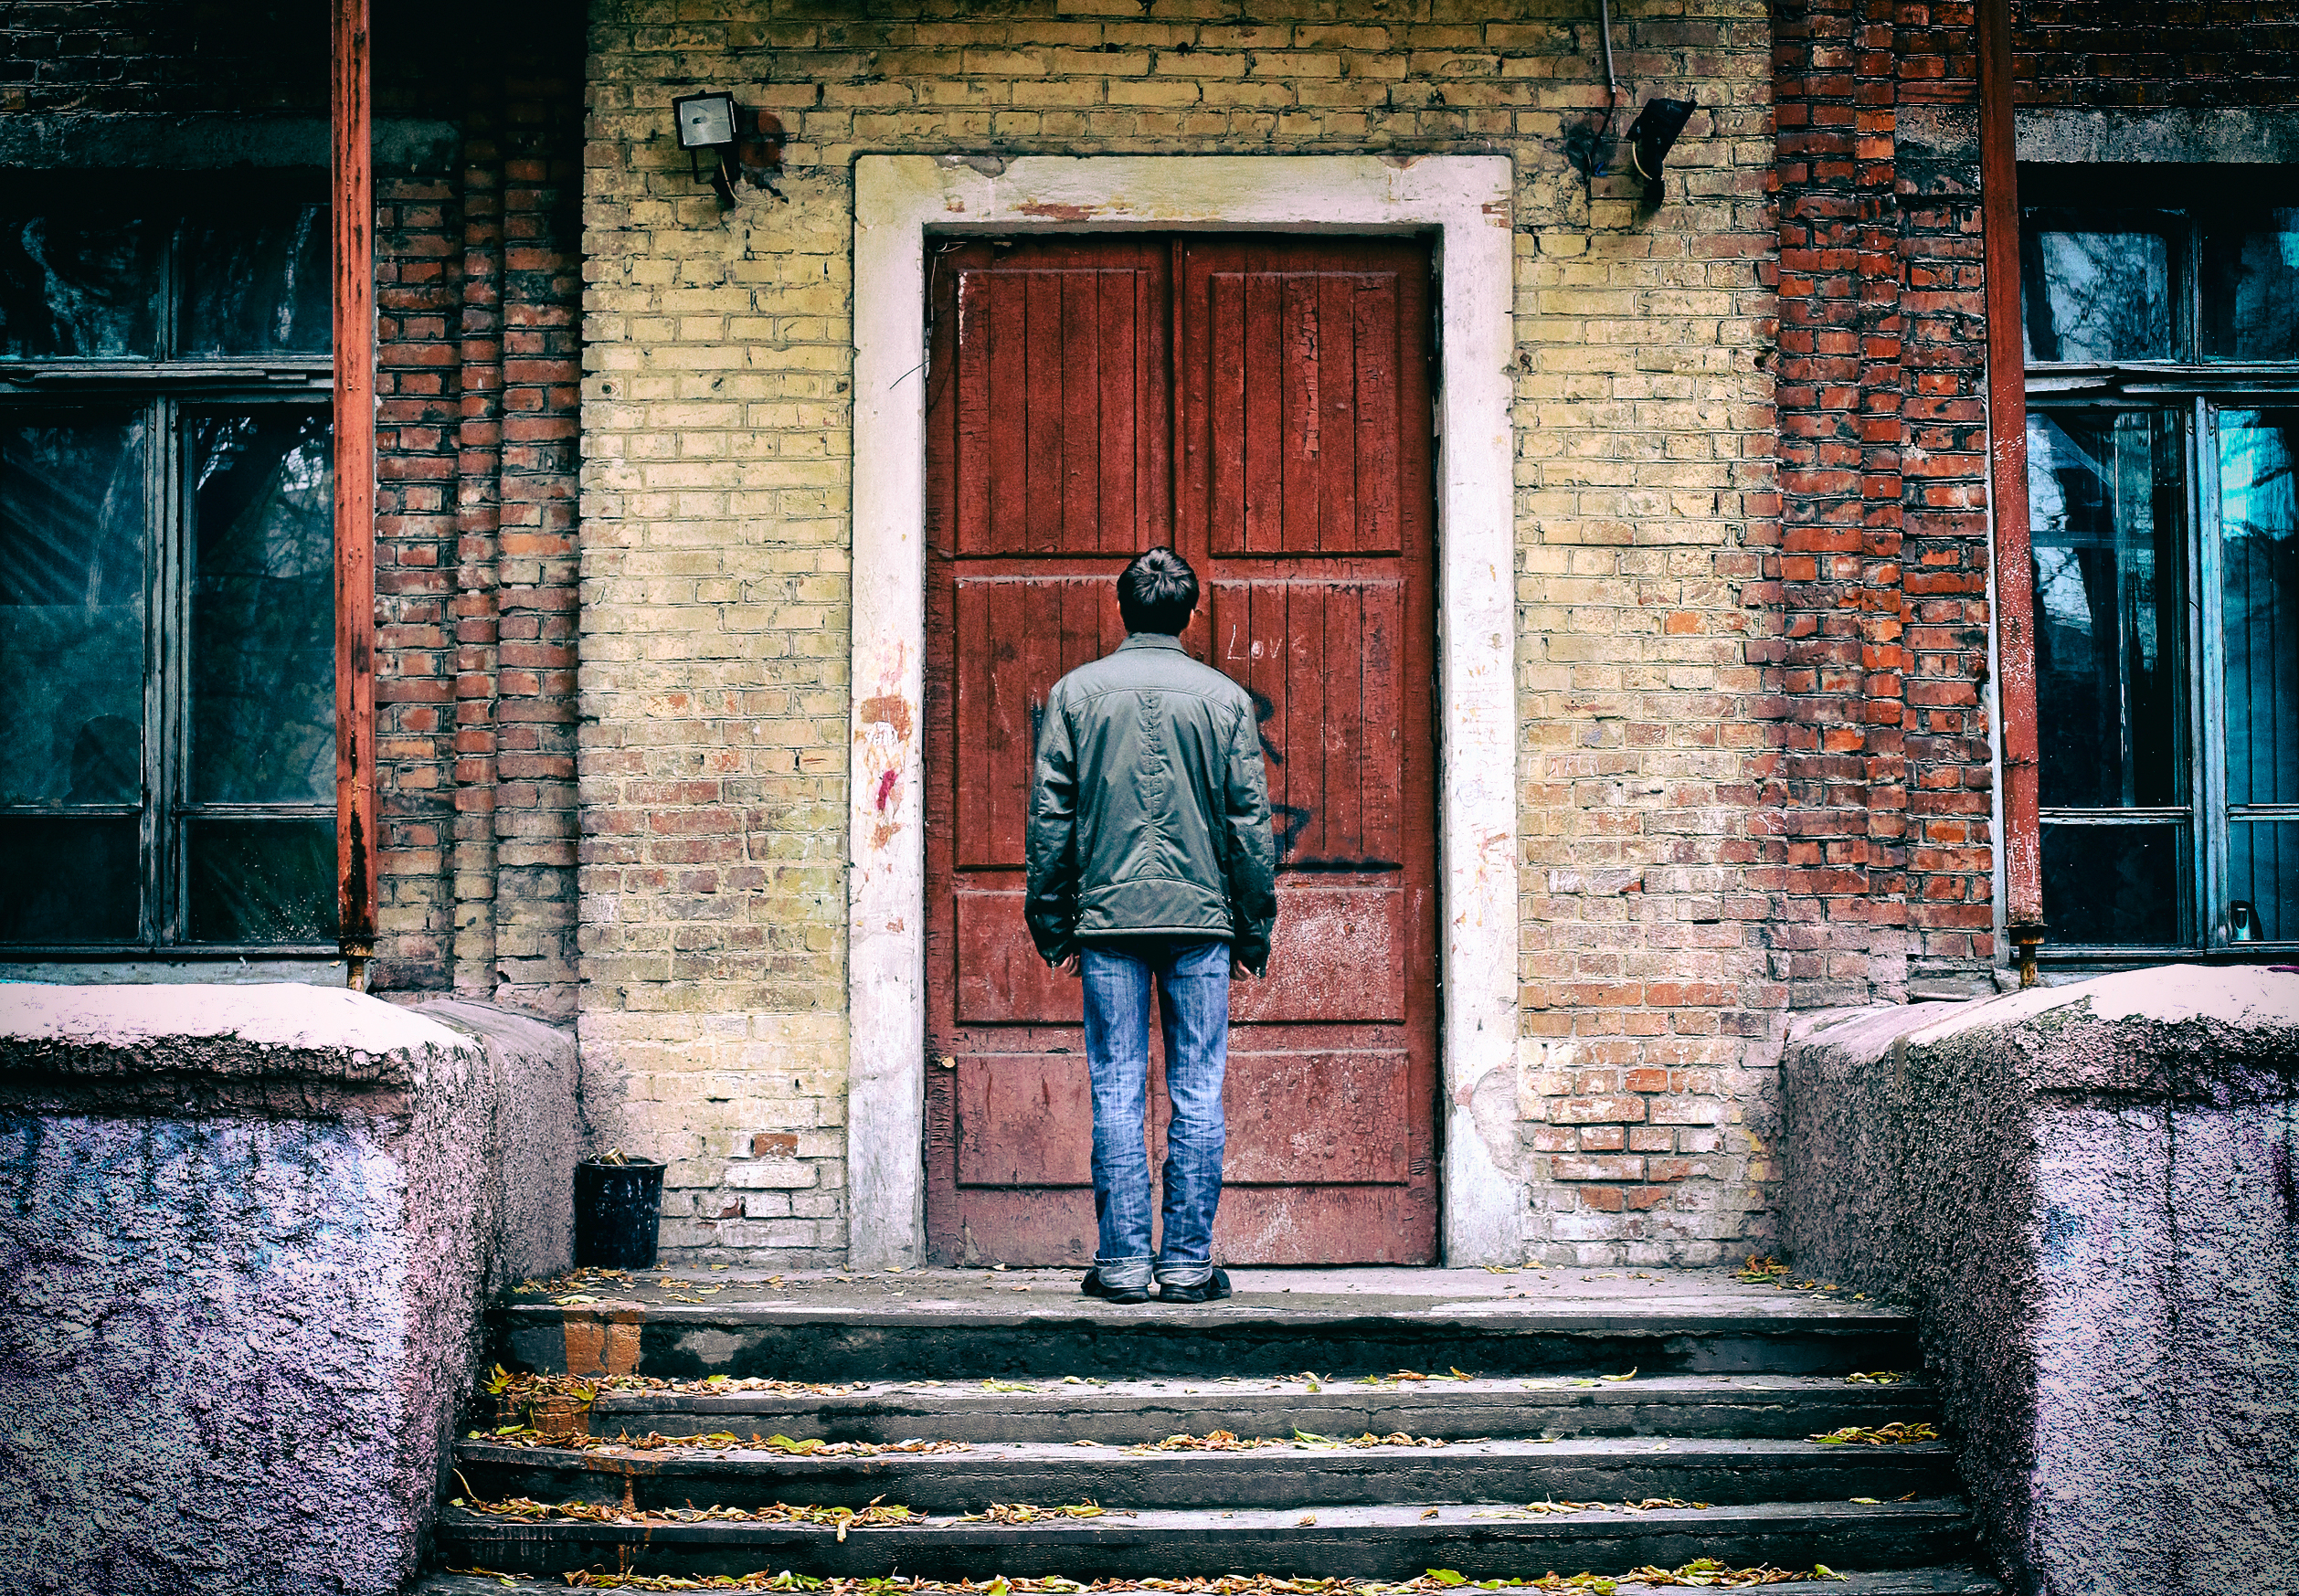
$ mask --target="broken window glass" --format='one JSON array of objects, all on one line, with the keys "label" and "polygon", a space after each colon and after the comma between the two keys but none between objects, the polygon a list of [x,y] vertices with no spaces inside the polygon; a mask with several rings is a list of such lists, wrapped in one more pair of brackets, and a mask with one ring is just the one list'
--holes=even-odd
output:
[{"label": "broken window glass", "polygon": [[322,413],[278,406],[239,413],[195,417],[187,427],[186,451],[192,479],[190,794],[198,802],[333,802],[335,775],[333,502],[329,424]]},{"label": "broken window glass", "polygon": [[170,223],[130,217],[88,220],[69,214],[33,214],[0,209],[0,360],[99,357],[146,357],[159,354]]},{"label": "broken window glass", "polygon": [[2175,355],[2171,240],[2163,232],[2147,230],[2050,230],[2031,227],[2022,231],[2022,298],[2028,361],[2052,363],[2103,363],[2168,360]]},{"label": "broken window glass", "polygon": [[194,942],[231,944],[309,943],[334,940],[337,935],[334,825],[331,819],[195,819],[187,830],[189,935]]}]

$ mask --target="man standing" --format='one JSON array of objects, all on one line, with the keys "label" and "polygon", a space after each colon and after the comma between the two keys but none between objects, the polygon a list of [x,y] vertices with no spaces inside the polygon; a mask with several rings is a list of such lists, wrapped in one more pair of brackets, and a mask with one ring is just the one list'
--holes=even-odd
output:
[{"label": "man standing", "polygon": [[[1229,1296],[1229,1278],[1211,1263],[1211,1235],[1221,1188],[1230,978],[1265,973],[1275,919],[1274,852],[1257,724],[1248,693],[1224,675],[1190,658],[1178,640],[1200,597],[1192,567],[1169,547],[1139,555],[1118,577],[1118,608],[1129,637],[1109,656],[1065,675],[1048,695],[1037,747],[1028,832],[1028,922],[1038,951],[1065,976],[1083,976],[1086,1043],[1093,1092],[1093,1169],[1099,1242],[1083,1292],[1116,1303],[1145,1302],[1153,1277],[1165,1302],[1202,1303]],[[1162,1240],[1153,1261],[1144,1126],[1151,985],[1157,988],[1171,1113],[1163,1173]]]}]

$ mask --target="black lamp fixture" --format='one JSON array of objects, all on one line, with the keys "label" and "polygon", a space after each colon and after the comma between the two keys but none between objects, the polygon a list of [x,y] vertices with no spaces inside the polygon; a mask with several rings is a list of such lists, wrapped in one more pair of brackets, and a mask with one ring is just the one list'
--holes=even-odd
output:
[{"label": "black lamp fixture", "polygon": [[1658,206],[1663,196],[1663,163],[1696,108],[1692,100],[1655,98],[1647,100],[1626,133],[1632,166],[1645,184],[1645,202],[1647,206]]},{"label": "black lamp fixture", "polygon": [[706,151],[713,158],[708,180],[724,206],[735,205],[735,185],[742,179],[779,196],[772,177],[780,172],[784,133],[780,122],[769,112],[739,106],[731,92],[705,91],[675,98],[672,105],[679,145],[689,153],[692,171],[697,181],[703,180],[702,157]]}]

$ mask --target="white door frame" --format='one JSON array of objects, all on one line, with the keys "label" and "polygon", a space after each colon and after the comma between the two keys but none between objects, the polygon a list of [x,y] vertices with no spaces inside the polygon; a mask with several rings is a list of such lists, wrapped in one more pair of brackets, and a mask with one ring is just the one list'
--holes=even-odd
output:
[{"label": "white door frame", "polygon": [[851,1265],[915,1264],[924,1257],[925,895],[921,744],[925,607],[926,236],[930,231],[1235,230],[1435,233],[1441,341],[1436,428],[1440,877],[1444,914],[1442,1255],[1449,1265],[1517,1262],[1521,1254],[1520,1180],[1497,1164],[1471,1115],[1471,1094],[1496,1070],[1513,1082],[1518,986],[1511,386],[1513,286],[1512,166],[1509,157],[958,157],[861,156],[855,165],[851,829],[849,946],[848,1215]]}]

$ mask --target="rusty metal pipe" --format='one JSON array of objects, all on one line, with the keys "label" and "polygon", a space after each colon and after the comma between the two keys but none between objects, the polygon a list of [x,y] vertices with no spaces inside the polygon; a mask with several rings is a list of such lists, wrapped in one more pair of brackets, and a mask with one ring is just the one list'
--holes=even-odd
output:
[{"label": "rusty metal pipe", "polygon": [[2015,946],[2022,987],[2036,985],[2036,956],[2046,932],[2041,904],[2034,614],[2027,473],[2025,381],[2020,297],[2019,228],[2009,0],[1978,0],[1976,21],[1979,58],[1982,212],[1987,344],[1988,423],[1997,618],[2008,935]]},{"label": "rusty metal pipe", "polygon": [[334,534],[335,537],[337,878],[340,939],[350,987],[366,990],[375,946],[376,867],[374,669],[376,460],[375,303],[372,256],[373,190],[370,126],[369,0],[334,0],[331,76]]}]

